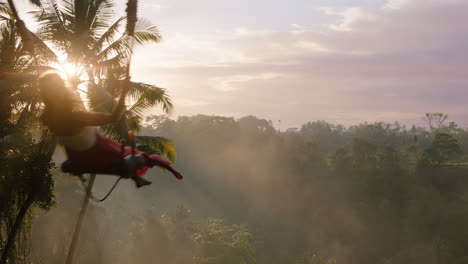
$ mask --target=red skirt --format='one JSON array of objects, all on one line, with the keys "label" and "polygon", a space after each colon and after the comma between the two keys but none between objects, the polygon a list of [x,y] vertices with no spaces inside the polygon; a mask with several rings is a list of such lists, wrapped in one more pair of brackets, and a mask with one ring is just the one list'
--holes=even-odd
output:
[{"label": "red skirt", "polygon": [[[66,150],[69,163],[69,169],[75,174],[93,173],[100,174],[120,174],[118,173],[123,163],[123,157],[133,154],[130,146],[125,146],[122,154],[122,145],[102,136],[103,135],[97,134],[97,141],[93,147],[85,151],[75,151],[67,149]],[[149,168],[156,166],[169,170],[177,178],[182,180],[183,176],[171,167],[171,163],[158,155],[154,154],[150,155],[141,151],[135,150],[135,154],[142,154],[145,158],[145,167],[136,171],[137,175],[141,176],[145,174]]]}]

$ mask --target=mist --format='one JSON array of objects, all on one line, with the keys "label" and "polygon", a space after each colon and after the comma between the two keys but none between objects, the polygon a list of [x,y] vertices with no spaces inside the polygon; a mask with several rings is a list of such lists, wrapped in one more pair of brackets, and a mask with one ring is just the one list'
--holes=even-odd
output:
[{"label": "mist", "polygon": [[[467,187],[465,159],[468,148],[468,131],[448,122],[440,127],[439,131],[455,139],[456,145],[437,152],[445,157],[443,161],[435,160],[441,156],[431,155],[435,140],[433,131],[420,127],[406,127],[397,123],[367,123],[346,127],[321,121],[307,123],[297,130],[277,131],[270,121],[248,116],[238,119],[228,117],[196,115],[179,117],[176,121],[160,116],[150,116],[139,134],[168,137],[176,142],[178,157],[175,167],[185,175],[184,181],[178,181],[167,173],[154,169],[146,176],[154,184],[137,190],[131,181],[123,181],[107,201],[100,203],[92,203],[87,213],[76,256],[76,263],[346,263],[464,263],[468,259],[466,243],[468,212],[466,208]],[[32,255],[42,263],[63,263],[84,190],[78,178],[64,174],[56,168],[55,173],[57,206],[50,211],[37,217],[32,232]],[[98,176],[93,195],[103,196],[117,178],[110,176]],[[63,155],[57,152],[54,159],[58,163],[63,159]]]}]

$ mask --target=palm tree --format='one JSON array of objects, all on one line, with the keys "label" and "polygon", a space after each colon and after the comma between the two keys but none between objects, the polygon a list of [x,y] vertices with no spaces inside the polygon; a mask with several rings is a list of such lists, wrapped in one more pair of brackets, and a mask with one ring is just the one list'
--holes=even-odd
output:
[{"label": "palm tree", "polygon": [[[85,83],[87,99],[90,107],[96,111],[111,111],[121,90],[121,80],[127,77],[126,67],[129,63],[130,56],[133,51],[133,41],[138,44],[157,43],[162,39],[157,27],[143,19],[137,21],[133,35],[129,36],[128,32],[120,32],[126,17],[121,17],[112,21],[112,12],[113,2],[101,0],[78,1],[62,0],[57,4],[55,0],[42,1],[42,8],[34,12],[39,25],[38,35],[43,41],[51,43],[60,55],[57,57],[66,57],[65,63],[73,64],[79,71],[70,76],[76,85]],[[134,103],[127,110],[120,122],[105,128],[108,133],[118,139],[124,137],[129,130],[139,131],[144,111],[161,104],[163,110],[168,114],[172,109],[172,102],[164,89],[149,84],[139,83],[133,83],[129,93]],[[170,147],[170,142],[161,138],[148,141],[146,137],[145,143],[152,143],[153,147]]]},{"label": "palm tree", "polygon": [[[52,177],[49,171],[52,165],[50,161],[54,150],[53,140],[47,133],[37,142],[32,140],[39,123],[37,112],[39,104],[37,93],[31,78],[23,75],[21,79],[11,79],[7,86],[4,79],[0,85],[0,176],[0,247],[2,251],[0,257],[0,263],[6,263],[7,259],[26,260],[28,253],[24,243],[18,243],[27,238],[29,226],[23,224],[30,212],[31,206],[35,205],[47,210],[53,203],[53,186]],[[18,72],[29,71],[34,64],[20,40],[12,13],[4,4],[0,4],[0,51],[1,73],[8,72]]]},{"label": "palm tree", "polygon": [[[132,35],[127,32],[120,32],[124,17],[112,21],[111,9],[113,5],[112,0],[64,1],[30,1],[41,7],[34,13],[39,26],[38,34],[34,34],[27,29],[16,14],[12,0],[7,0],[11,8],[0,2],[0,8],[2,24],[1,35],[2,33],[1,46],[3,71],[30,71],[40,66],[50,65],[51,60],[57,64],[70,63],[80,70],[69,77],[75,87],[81,87],[86,94],[89,107],[96,111],[111,111],[121,90],[121,80],[127,77],[129,64],[133,50],[133,44],[157,43],[162,39],[157,28],[144,20],[139,20]],[[120,122],[105,128],[110,135],[117,139],[124,138],[129,130],[138,131],[145,111],[159,104],[167,114],[172,110],[171,100],[164,89],[148,84],[131,82],[130,94],[133,104],[128,108]],[[17,113],[19,120],[26,120],[25,116],[37,117],[40,110],[40,101],[36,87],[31,82],[16,85],[6,106],[14,105],[17,109],[9,109],[3,113]],[[43,183],[45,192],[38,191],[35,187],[28,189],[27,195],[20,193],[16,197],[27,197],[19,208],[14,226],[18,230],[32,204],[37,201],[53,201],[52,196],[53,182],[45,179]],[[45,133],[39,144],[32,144],[31,148],[37,155],[33,162],[40,162],[41,171],[32,171],[26,174],[29,178],[38,179],[29,175],[41,173],[51,179],[49,171],[51,156],[55,147],[54,139]],[[161,154],[173,162],[175,158],[175,148],[170,140],[160,137],[136,137],[138,142],[146,145],[144,150]],[[0,263],[5,263],[13,246],[17,231],[8,232],[7,247],[3,247],[2,257]],[[0,134],[0,144],[11,143],[11,133]],[[19,128],[20,122],[12,126]],[[0,241],[2,241],[2,230],[0,230]],[[0,188],[7,186],[2,182]],[[2,161],[9,162],[2,156]],[[20,42],[18,35],[22,37]],[[88,194],[85,201],[89,198]]]}]

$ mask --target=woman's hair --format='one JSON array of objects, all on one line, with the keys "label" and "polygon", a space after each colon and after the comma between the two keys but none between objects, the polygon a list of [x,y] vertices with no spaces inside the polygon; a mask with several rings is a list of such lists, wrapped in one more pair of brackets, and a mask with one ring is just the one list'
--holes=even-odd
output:
[{"label": "woman's hair", "polygon": [[84,106],[78,94],[70,89],[67,83],[60,75],[55,72],[46,72],[39,77],[38,84],[41,96],[45,106],[44,112],[42,116],[43,122],[53,130],[58,130],[65,126],[69,118],[72,111],[85,111]]},{"label": "woman's hair", "polygon": [[52,107],[57,110],[69,111],[78,110],[84,110],[84,107],[78,94],[71,89],[69,84],[58,74],[52,71],[49,71],[40,75],[38,82],[40,93],[46,107]]}]

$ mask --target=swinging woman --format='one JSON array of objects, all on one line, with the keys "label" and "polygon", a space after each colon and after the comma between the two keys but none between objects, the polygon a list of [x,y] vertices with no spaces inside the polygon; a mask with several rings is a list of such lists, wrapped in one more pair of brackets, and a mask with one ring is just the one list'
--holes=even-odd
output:
[{"label": "swinging woman", "polygon": [[98,127],[118,121],[121,117],[125,108],[125,97],[129,87],[128,83],[124,86],[122,94],[115,108],[112,113],[87,112],[77,94],[68,89],[63,79],[56,73],[49,72],[42,75],[39,79],[39,88],[45,107],[42,117],[43,122],[56,136],[60,144],[64,147],[68,159],[61,168],[65,171],[79,176],[85,173],[108,174],[114,174],[133,179],[138,187],[151,184],[152,183],[142,177],[150,167],[157,166],[169,170],[179,179],[183,176],[173,169],[168,161],[155,154],[151,155],[135,150],[133,154],[131,147],[125,147],[105,137]]}]

